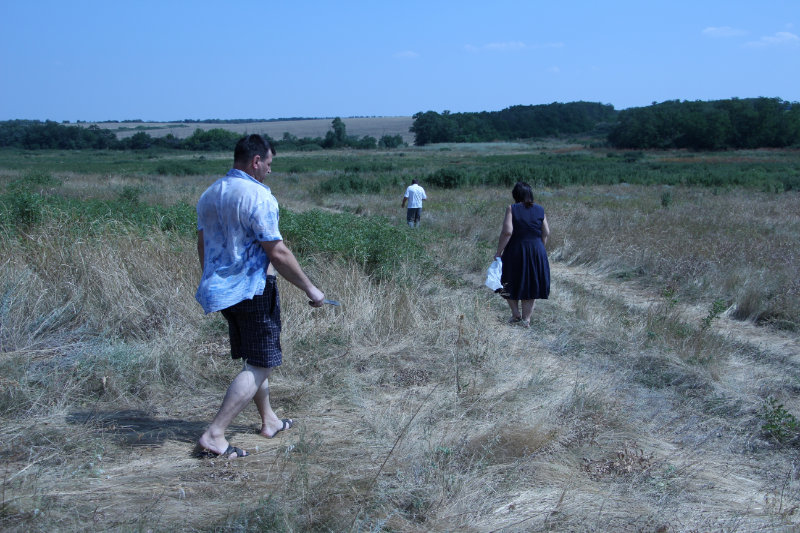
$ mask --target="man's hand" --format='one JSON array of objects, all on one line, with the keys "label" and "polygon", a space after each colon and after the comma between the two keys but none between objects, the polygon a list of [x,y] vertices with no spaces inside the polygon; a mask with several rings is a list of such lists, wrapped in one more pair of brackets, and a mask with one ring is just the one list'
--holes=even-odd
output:
[{"label": "man's hand", "polygon": [[324,294],[315,287],[314,286],[312,291],[308,291],[307,294],[310,299],[309,303],[312,307],[316,307],[318,308],[324,305],[323,300],[324,302]]}]

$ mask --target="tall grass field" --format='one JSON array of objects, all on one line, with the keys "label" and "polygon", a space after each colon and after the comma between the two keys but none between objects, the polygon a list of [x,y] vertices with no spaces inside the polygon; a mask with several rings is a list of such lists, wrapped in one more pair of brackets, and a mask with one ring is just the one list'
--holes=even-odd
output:
[{"label": "tall grass field", "polygon": [[[271,441],[260,437],[253,404],[237,417],[226,436],[252,455],[237,459],[196,459],[190,452],[218,409],[225,389],[240,367],[230,357],[226,323],[218,313],[204,315],[194,296],[199,278],[194,207],[201,193],[232,166],[232,153],[0,150],[0,475],[3,479],[0,526],[3,531],[416,532],[628,531],[633,532],[798,531],[800,517],[800,151],[772,150],[703,153],[608,151],[574,141],[542,139],[533,142],[431,145],[374,152],[339,150],[277,153],[267,182],[281,205],[281,233],[313,280],[340,308],[311,309],[304,294],[281,279],[284,363],[271,376],[272,404],[279,417],[295,419],[295,426]],[[529,182],[549,221],[552,288],[549,300],[538,301],[528,330],[508,324],[508,305],[483,285],[514,182]],[[428,191],[419,229],[407,228],[401,200],[413,177]]]}]

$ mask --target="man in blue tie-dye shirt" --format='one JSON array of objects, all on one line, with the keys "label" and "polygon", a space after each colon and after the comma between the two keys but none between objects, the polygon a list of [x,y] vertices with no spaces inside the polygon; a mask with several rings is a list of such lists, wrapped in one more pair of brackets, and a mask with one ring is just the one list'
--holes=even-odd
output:
[{"label": "man in blue tie-dye shirt", "polygon": [[254,399],[262,420],[261,436],[271,438],[294,423],[291,419],[279,419],[270,406],[268,379],[272,370],[282,362],[280,342],[280,304],[275,275],[275,271],[306,293],[314,307],[322,307],[324,295],[305,275],[292,253],[284,244],[278,227],[279,213],[277,201],[263,182],[270,171],[275,149],[259,135],[249,135],[238,142],[234,154],[234,168],[205,191],[197,204],[198,226],[198,251],[203,273],[196,296],[206,313],[220,311],[228,322],[232,357],[244,360],[244,367],[229,386],[220,409],[209,428],[199,440],[199,447],[203,450],[232,458],[246,456],[246,452],[229,444],[224,435],[226,428],[250,401]]}]

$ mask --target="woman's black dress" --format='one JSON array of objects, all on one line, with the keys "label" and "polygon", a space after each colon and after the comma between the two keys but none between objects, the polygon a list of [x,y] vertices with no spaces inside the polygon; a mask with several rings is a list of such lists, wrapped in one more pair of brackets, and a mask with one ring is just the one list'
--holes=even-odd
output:
[{"label": "woman's black dress", "polygon": [[540,205],[534,204],[527,209],[523,202],[511,205],[513,230],[509,241],[502,254],[502,271],[501,282],[505,286],[503,291],[508,293],[507,299],[516,300],[547,299],[550,291],[550,270],[545,248],[541,238],[542,234],[542,224],[544,217],[544,209]]}]

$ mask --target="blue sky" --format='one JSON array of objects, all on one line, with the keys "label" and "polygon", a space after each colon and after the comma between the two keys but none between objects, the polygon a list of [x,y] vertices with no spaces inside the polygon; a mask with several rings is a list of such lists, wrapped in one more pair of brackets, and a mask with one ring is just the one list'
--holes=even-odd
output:
[{"label": "blue sky", "polygon": [[501,109],[509,106],[583,100],[610,103],[619,109],[672,99],[714,99],[736,97],[777,96],[790,101],[800,100],[800,1],[591,1],[398,2],[262,1],[74,1],[0,0],[0,120],[20,118],[62,120],[144,119],[151,120],[406,115],[429,110],[476,111]]}]

